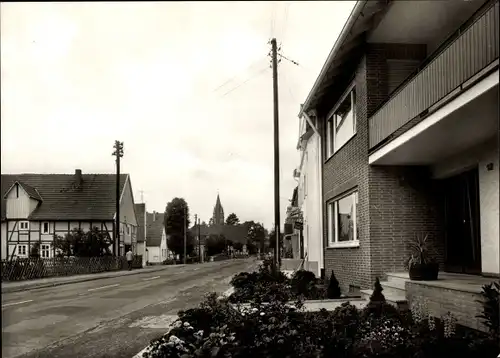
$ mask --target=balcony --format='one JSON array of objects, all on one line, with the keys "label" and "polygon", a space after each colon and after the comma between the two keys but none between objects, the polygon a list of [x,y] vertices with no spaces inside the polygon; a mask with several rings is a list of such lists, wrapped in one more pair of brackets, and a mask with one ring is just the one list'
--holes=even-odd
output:
[{"label": "balcony", "polygon": [[448,44],[435,55],[394,93],[391,97],[369,120],[369,147],[371,151],[380,147],[404,131],[406,126],[411,125],[413,120],[417,121],[458,95],[481,77],[498,66],[499,50],[499,4],[497,0],[480,16],[464,30],[458,30],[452,38],[448,40]]}]

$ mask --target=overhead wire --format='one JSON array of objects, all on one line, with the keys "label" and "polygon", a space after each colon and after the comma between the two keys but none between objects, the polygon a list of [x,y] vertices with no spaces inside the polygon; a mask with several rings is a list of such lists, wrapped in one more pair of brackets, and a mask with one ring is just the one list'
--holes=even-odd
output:
[{"label": "overhead wire", "polygon": [[[239,75],[236,75],[227,80],[223,83],[215,88],[212,92],[216,92],[225,86],[239,77]],[[245,72],[250,70],[258,65],[260,61],[264,60],[267,57],[264,57],[260,58],[251,63],[248,67],[243,70],[242,72]]]},{"label": "overhead wire", "polygon": [[265,65],[267,66],[256,73],[254,75],[230,90],[221,95],[220,97],[223,97],[236,90],[245,84],[259,76],[265,72],[269,69],[267,65]]}]

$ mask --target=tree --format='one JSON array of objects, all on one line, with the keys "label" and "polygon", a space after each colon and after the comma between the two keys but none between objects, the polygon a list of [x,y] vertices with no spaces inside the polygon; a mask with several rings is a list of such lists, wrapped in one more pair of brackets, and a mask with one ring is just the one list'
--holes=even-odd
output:
[{"label": "tree", "polygon": [[186,232],[187,239],[186,242],[186,255],[190,254],[194,249],[194,238],[188,229],[190,224],[189,215],[189,209],[188,205],[184,199],[175,197],[172,201],[167,204],[166,211],[164,217],[164,226],[167,237],[167,245],[170,250],[181,257],[184,255],[184,233]]},{"label": "tree", "polygon": [[79,257],[94,257],[107,255],[111,255],[109,248],[113,243],[113,241],[109,235],[96,227],[95,227],[87,232],[77,228],[74,229],[63,237],[54,234],[54,247],[59,251],[59,255],[68,257],[72,255]]},{"label": "tree", "polygon": [[[269,238],[270,248],[274,250],[276,247],[276,236],[275,231],[273,228],[269,234]],[[280,232],[280,236],[279,247],[282,248],[283,246],[284,234]]]},{"label": "tree", "polygon": [[256,247],[260,247],[261,252],[265,251],[264,250],[264,247],[266,235],[266,231],[263,226],[262,224],[254,222],[255,221],[248,221],[243,224],[244,226],[245,224],[248,228],[247,235],[247,246],[249,242],[256,246]]},{"label": "tree", "polygon": [[221,235],[212,234],[207,238],[206,243],[207,252],[208,256],[213,256],[222,253],[226,248],[226,241],[225,236]]},{"label": "tree", "polygon": [[230,213],[226,219],[226,225],[229,225],[234,226],[239,224],[241,222],[235,213],[231,213],[231,215]]},{"label": "tree", "polygon": [[257,254],[258,250],[258,246],[254,244],[251,240],[247,239],[247,244],[246,242],[247,250],[247,251],[250,255]]}]

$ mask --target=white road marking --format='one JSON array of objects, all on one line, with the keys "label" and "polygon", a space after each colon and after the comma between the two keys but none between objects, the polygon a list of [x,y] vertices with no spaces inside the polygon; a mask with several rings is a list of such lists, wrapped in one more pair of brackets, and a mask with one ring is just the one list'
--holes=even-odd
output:
[{"label": "white road marking", "polygon": [[27,301],[23,301],[12,303],[10,303],[2,305],[2,308],[5,307],[16,305],[32,302],[34,300],[25,300]]},{"label": "white road marking", "polygon": [[145,281],[156,279],[161,277],[160,276],[156,276],[154,277],[142,279]]},{"label": "white road marking", "polygon": [[89,293],[90,291],[94,291],[103,289],[113,287],[119,286],[119,284],[112,284],[114,285],[109,285],[95,288],[89,289],[88,288]]}]

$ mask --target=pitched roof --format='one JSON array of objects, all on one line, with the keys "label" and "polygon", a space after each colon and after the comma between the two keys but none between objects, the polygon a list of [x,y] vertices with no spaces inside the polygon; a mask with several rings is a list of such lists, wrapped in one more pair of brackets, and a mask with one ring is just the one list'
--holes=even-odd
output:
[{"label": "pitched roof", "polygon": [[[17,180],[30,195],[34,195],[33,190],[43,200],[28,218],[31,220],[111,220],[115,214],[116,202],[116,176],[112,174],[82,174],[82,184],[79,188],[75,184],[74,174],[1,174],[1,183],[2,196],[1,201],[1,219],[5,220],[6,204],[4,195]],[[122,194],[129,174],[120,174],[121,193]]]},{"label": "pitched roof", "polygon": [[5,193],[3,193],[4,198],[5,198],[12,188],[17,184],[23,188],[24,190],[28,195],[30,197],[39,201],[43,201],[37,190],[34,188],[25,183],[23,183],[19,181],[15,181],[11,186]]},{"label": "pitched roof", "polygon": [[[146,213],[147,220],[146,237],[146,243],[147,247],[155,246],[160,247],[161,243],[162,233],[164,229],[164,213]],[[157,216],[153,221],[155,215]]]},{"label": "pitched roof", "polygon": [[144,228],[145,222],[144,224],[146,212],[145,204],[143,203],[138,203],[140,204],[135,204],[135,211],[138,223],[137,242],[144,242],[145,238]]},{"label": "pitched roof", "polygon": [[[213,225],[209,226],[205,225],[200,225],[200,236],[218,235],[223,234],[226,238],[226,239],[244,244],[247,242],[248,226],[243,224],[238,225]],[[194,226],[190,228],[190,232],[195,236],[199,235],[198,234],[198,226]]]}]

